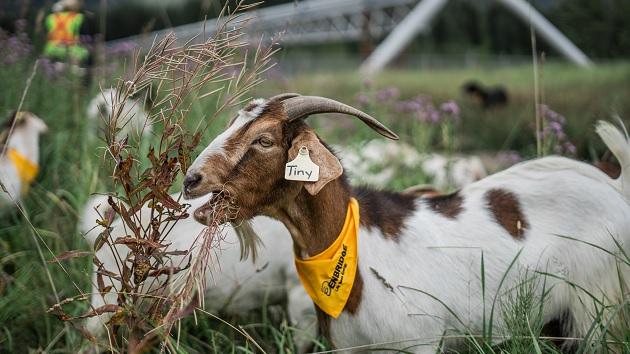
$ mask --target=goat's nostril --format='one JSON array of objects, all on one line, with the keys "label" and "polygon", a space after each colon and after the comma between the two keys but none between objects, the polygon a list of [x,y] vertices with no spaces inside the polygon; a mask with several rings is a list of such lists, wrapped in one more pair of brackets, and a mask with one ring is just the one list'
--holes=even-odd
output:
[{"label": "goat's nostril", "polygon": [[193,188],[198,185],[202,178],[201,174],[197,173],[192,173],[194,174],[188,174],[184,179],[184,183],[183,181],[185,191],[188,192]]}]

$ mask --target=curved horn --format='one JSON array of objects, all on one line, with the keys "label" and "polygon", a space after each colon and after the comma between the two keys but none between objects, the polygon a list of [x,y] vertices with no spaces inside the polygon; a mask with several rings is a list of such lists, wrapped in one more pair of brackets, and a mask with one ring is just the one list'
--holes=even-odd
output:
[{"label": "curved horn", "polygon": [[300,96],[300,94],[296,93],[284,93],[276,95],[268,99],[268,102],[281,101],[283,101],[287,99]]},{"label": "curved horn", "polygon": [[354,116],[362,121],[378,133],[392,140],[398,140],[398,136],[393,132],[377,120],[369,115],[357,109],[343,103],[327,98],[316,96],[299,96],[286,99],[283,103],[284,108],[289,120],[292,121],[306,117],[311,114],[328,113],[340,113]]}]

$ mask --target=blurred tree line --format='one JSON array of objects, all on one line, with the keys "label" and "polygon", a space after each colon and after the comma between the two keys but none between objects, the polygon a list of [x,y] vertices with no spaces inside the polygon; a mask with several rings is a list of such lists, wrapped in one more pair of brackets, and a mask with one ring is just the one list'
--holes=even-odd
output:
[{"label": "blurred tree line", "polygon": [[[516,55],[529,55],[531,51],[529,26],[517,18],[494,0],[451,0],[435,21],[429,33],[418,38],[416,45],[421,49],[457,53],[474,48],[484,53]],[[630,56],[630,0],[529,0],[541,12],[580,48],[593,58],[621,58]],[[178,1],[132,0],[85,0],[84,9],[87,16],[90,32],[96,34],[104,31],[106,40],[113,39],[216,17],[225,1],[211,0],[182,0]],[[11,31],[15,18],[27,18],[33,25],[33,34],[43,39],[42,27],[37,25],[50,8],[52,0],[7,0],[0,2],[0,27]],[[268,0],[261,6],[271,6],[298,0]],[[540,49],[550,52],[543,42],[538,40]],[[348,44],[348,50],[356,50],[356,44]],[[106,12],[101,11],[107,3]],[[229,0],[233,5],[236,0]]]},{"label": "blurred tree line", "polygon": [[[428,40],[438,49],[461,48],[466,45],[473,45],[494,54],[531,54],[530,28],[528,24],[519,19],[500,4],[491,0],[480,1],[468,0],[451,0],[433,24]],[[588,55],[594,58],[621,58],[630,56],[630,0],[530,0],[529,2],[535,7],[552,23]],[[544,50],[549,49],[542,40],[538,40],[538,47]]]}]

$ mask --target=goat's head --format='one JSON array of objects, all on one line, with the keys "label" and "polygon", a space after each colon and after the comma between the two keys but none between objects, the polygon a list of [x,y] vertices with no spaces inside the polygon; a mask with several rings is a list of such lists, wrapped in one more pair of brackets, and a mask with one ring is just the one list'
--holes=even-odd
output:
[{"label": "goat's head", "polygon": [[[216,203],[228,196],[238,209],[236,220],[245,220],[260,214],[272,214],[277,207],[284,202],[295,198],[303,187],[312,195],[316,195],[326,184],[340,176],[343,172],[340,162],[309,126],[303,120],[310,115],[321,113],[340,113],[356,117],[382,135],[391,139],[398,139],[397,135],[367,114],[342,103],[327,98],[286,93],[267,99],[252,100],[230,123],[227,129],[213,140],[188,169],[184,182],[184,194],[188,199],[212,193],[212,197],[208,203],[195,211],[194,218],[205,224]],[[296,157],[301,146],[308,148],[311,160],[320,167],[319,180],[315,182],[288,181],[284,179],[285,164]]]},{"label": "goat's head", "polygon": [[46,133],[48,131],[48,127],[44,121],[40,118],[34,114],[30,112],[21,112],[23,116],[21,118],[24,122],[23,128],[33,131],[38,135]]},{"label": "goat's head", "polygon": [[12,137],[22,136],[28,133],[27,137],[34,138],[48,131],[48,127],[42,119],[30,112],[23,111],[21,112],[14,112],[6,122],[2,126],[0,133],[0,145],[8,142],[9,138],[9,134],[13,126]]}]

